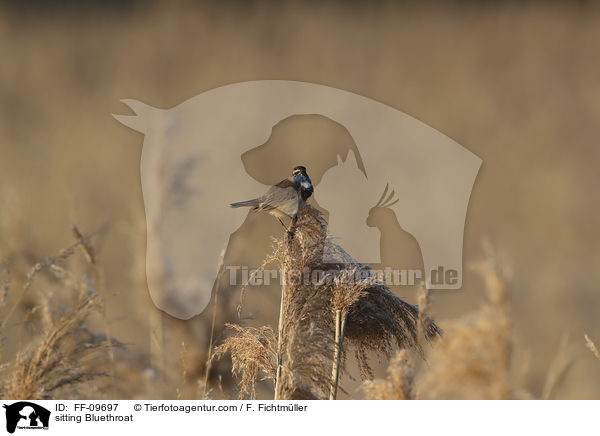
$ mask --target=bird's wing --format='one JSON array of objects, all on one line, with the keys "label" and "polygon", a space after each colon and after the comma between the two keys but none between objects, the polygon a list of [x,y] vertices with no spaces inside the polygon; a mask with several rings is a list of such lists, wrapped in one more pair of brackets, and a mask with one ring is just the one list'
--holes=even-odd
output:
[{"label": "bird's wing", "polygon": [[271,189],[276,188],[286,189],[291,187],[297,190],[299,188],[298,187],[295,182],[289,179],[285,179],[283,180],[272,187],[271,188]]},{"label": "bird's wing", "polygon": [[274,208],[278,208],[281,206],[298,200],[299,195],[298,191],[298,187],[293,181],[286,179],[271,187],[264,195],[260,197],[260,204],[258,207],[259,210],[269,210]]}]

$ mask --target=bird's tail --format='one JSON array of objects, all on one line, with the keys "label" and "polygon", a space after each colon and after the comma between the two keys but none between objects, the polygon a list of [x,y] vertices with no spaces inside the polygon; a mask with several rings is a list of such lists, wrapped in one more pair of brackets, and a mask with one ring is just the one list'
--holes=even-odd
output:
[{"label": "bird's tail", "polygon": [[252,199],[252,200],[243,201],[230,204],[231,208],[246,207],[256,207],[258,206],[260,202],[256,199]]}]

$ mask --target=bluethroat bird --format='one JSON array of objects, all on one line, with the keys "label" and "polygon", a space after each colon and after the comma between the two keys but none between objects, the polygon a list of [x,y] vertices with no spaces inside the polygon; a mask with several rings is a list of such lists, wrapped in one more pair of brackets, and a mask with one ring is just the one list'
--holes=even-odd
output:
[{"label": "bluethroat bird", "polygon": [[297,215],[313,192],[314,188],[304,166],[295,166],[291,177],[286,179],[273,186],[263,195],[257,198],[250,200],[232,203],[230,207],[250,207],[254,210],[261,211],[265,211],[277,218],[290,234],[292,232],[287,228],[281,219],[286,216],[292,219],[292,226],[294,226],[297,220]]}]

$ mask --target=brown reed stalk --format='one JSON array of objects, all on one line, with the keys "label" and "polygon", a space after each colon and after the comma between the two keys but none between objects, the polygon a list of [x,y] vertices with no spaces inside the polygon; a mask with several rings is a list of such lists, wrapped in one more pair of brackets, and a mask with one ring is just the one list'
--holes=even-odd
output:
[{"label": "brown reed stalk", "polygon": [[2,307],[6,304],[6,300],[9,294],[11,285],[11,272],[10,263],[8,260],[4,260],[3,263],[2,270],[0,270],[0,307]]},{"label": "brown reed stalk", "polygon": [[417,301],[419,310],[417,324],[417,339],[419,344],[424,343],[426,339],[426,335],[425,331],[427,327],[427,323],[429,318],[429,313],[431,305],[430,291],[426,285],[423,282],[422,284],[417,292]]},{"label": "brown reed stalk", "polygon": [[335,346],[333,363],[332,368],[332,386],[329,398],[330,400],[334,400],[337,398],[337,394],[339,381],[340,369],[342,353],[341,354],[343,338],[342,313],[339,309],[335,311]]},{"label": "brown reed stalk", "polygon": [[332,288],[331,308],[334,315],[334,327],[335,331],[334,344],[334,353],[331,377],[331,388],[329,396],[329,400],[335,400],[337,396],[342,359],[343,344],[348,313],[351,307],[361,298],[365,296],[365,290],[377,282],[373,276],[357,280],[357,276],[360,272],[359,268],[355,267],[342,270],[334,280]]},{"label": "brown reed stalk", "polygon": [[[94,276],[96,288],[100,295],[101,300],[101,314],[108,347],[107,351],[110,363],[110,369],[109,374],[113,379],[116,375],[115,366],[115,356],[111,330],[109,325],[107,309],[107,305],[106,290],[104,284],[104,277],[97,261],[96,252],[91,243],[88,236],[84,236],[75,224],[72,224],[72,233],[75,240],[79,243],[79,247],[83,253],[85,258],[92,269]],[[113,393],[115,393],[116,386],[113,385]]]},{"label": "brown reed stalk", "polygon": [[550,364],[541,396],[541,399],[548,400],[553,398],[558,388],[564,381],[569,370],[572,366],[574,362],[573,356],[569,351],[569,340],[567,335],[563,333],[557,351]]},{"label": "brown reed stalk", "polygon": [[281,386],[283,366],[283,335],[285,310],[286,282],[287,272],[285,268],[282,271],[283,282],[281,289],[280,308],[278,322],[277,358],[277,365],[275,382],[274,393],[274,400],[280,399],[281,393]]},{"label": "brown reed stalk", "polygon": [[212,352],[213,345],[217,311],[218,309],[218,299],[220,287],[220,283],[224,269],[224,253],[222,253],[215,284],[214,303],[210,333],[206,364],[202,397],[205,398],[207,394],[209,385],[210,372],[212,368],[212,363],[213,359]]},{"label": "brown reed stalk", "polygon": [[[2,271],[0,269],[0,311],[4,308],[7,299],[10,293],[11,283],[11,273],[10,264],[6,259],[3,263]],[[4,361],[3,360],[3,347],[5,338],[4,331],[0,324],[0,362]],[[0,370],[2,370],[5,364],[0,364]]]},{"label": "brown reed stalk", "polygon": [[181,344],[180,360],[182,368],[181,387],[176,389],[176,396],[177,400],[182,400],[185,396],[185,388],[187,383],[188,367],[188,351],[186,345],[184,341],[182,341]]},{"label": "brown reed stalk", "polygon": [[584,334],[584,340],[585,338],[587,348],[591,351],[598,360],[600,360],[600,353],[597,348],[593,341],[589,338],[587,334]]},{"label": "brown reed stalk", "polygon": [[[280,308],[278,322],[277,362],[277,367],[274,391],[274,400],[280,399],[281,395],[281,385],[283,369],[283,337],[285,324],[284,320],[285,314],[285,300],[287,292],[288,282],[288,271],[285,265],[281,268],[282,280],[283,280],[282,284],[280,302]],[[286,248],[289,252],[292,246],[293,238],[297,225],[297,221],[293,220],[291,228],[286,239]]]}]

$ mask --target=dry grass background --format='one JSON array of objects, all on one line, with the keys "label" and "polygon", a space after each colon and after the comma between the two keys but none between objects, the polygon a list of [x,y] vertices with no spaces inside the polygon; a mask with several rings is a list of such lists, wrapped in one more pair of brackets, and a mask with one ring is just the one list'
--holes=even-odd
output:
[{"label": "dry grass background", "polygon": [[[111,4],[103,7],[73,7],[71,11],[56,12],[39,5],[0,8],[0,261],[7,260],[10,272],[2,272],[3,308],[9,310],[26,287],[31,266],[45,264],[7,322],[3,334],[3,396],[11,390],[10,377],[18,372],[32,381],[44,376],[32,372],[30,362],[44,361],[53,368],[52,381],[108,374],[79,385],[79,390],[47,392],[51,385],[31,386],[33,396],[201,398],[211,310],[187,323],[154,313],[144,281],[145,231],[139,165],[142,137],[117,124],[109,114],[125,112],[118,100],[132,96],[158,107],[170,107],[202,91],[236,81],[275,78],[315,82],[346,89],[397,107],[456,140],[485,161],[472,194],[465,231],[465,263],[491,258],[504,267],[483,272],[483,277],[505,277],[503,297],[496,302],[491,281],[481,279],[481,265],[465,275],[461,292],[433,292],[429,311],[446,332],[445,343],[432,347],[426,366],[406,352],[394,359],[386,380],[387,360],[373,368],[382,385],[380,394],[358,389],[360,382],[345,377],[340,398],[378,396],[433,398],[600,398],[600,371],[594,355],[585,349],[584,331],[591,340],[600,338],[599,205],[596,203],[600,100],[600,10],[592,3],[461,3],[253,2],[192,5],[185,2]],[[234,239],[229,259],[243,259],[243,245],[257,247],[251,262],[258,266],[270,249],[269,234],[279,234],[269,217],[250,217]],[[250,290],[246,310],[254,315],[256,326],[277,325],[278,289]],[[73,244],[71,224],[76,223],[85,235],[104,229],[92,238],[98,264],[92,265],[81,252],[70,255],[57,271],[46,258]],[[85,344],[96,344],[85,367],[57,368],[43,354],[45,345],[68,357]],[[235,321],[239,290],[222,287],[216,341],[223,341],[225,321]],[[211,377],[211,397],[235,397],[227,360],[215,362]],[[271,181],[281,177],[276,164],[281,155],[256,163],[256,171]],[[76,289],[80,281],[100,296],[90,297]],[[270,396],[268,384],[258,382],[257,397]],[[381,253],[385,262],[393,264],[394,252]],[[120,341],[105,345],[107,331]],[[393,291],[416,303],[415,295]],[[496,250],[491,257],[483,237]]]}]

